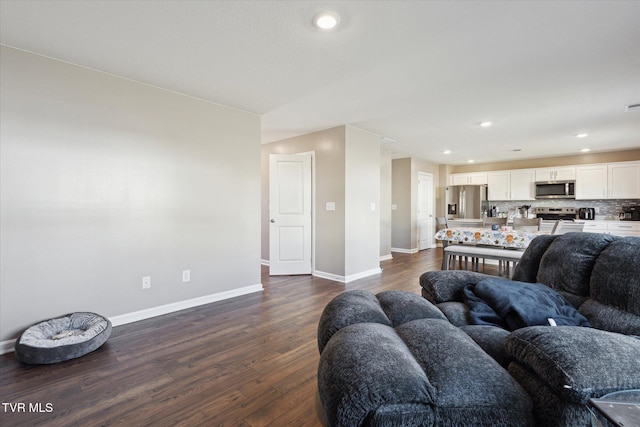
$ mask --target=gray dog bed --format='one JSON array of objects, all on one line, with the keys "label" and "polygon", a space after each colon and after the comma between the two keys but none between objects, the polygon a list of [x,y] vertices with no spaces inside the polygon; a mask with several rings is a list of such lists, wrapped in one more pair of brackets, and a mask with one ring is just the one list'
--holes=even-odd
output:
[{"label": "gray dog bed", "polygon": [[98,349],[109,337],[112,330],[111,322],[106,318],[95,313],[83,312],[76,312],[65,316],[44,321],[34,325],[25,330],[16,341],[15,352],[19,360],[28,364],[51,364],[79,357]]}]

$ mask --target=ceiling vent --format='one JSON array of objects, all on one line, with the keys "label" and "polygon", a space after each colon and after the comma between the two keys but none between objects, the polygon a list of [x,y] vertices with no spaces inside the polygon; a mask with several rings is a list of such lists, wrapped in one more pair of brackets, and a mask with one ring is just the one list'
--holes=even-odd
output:
[{"label": "ceiling vent", "polygon": [[626,112],[633,111],[640,111],[640,103],[636,104],[631,104],[626,106],[625,109]]}]

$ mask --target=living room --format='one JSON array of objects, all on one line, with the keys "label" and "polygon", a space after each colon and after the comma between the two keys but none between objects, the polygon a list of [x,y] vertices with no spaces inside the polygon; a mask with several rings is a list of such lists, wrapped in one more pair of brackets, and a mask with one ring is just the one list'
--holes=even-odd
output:
[{"label": "living room", "polygon": [[[19,332],[35,322],[83,309],[108,316],[116,328],[160,315],[238,297],[256,298],[265,292],[262,262],[269,260],[263,231],[266,225],[262,151],[309,134],[341,134],[312,148],[318,158],[324,149],[343,153],[332,161],[348,163],[354,135],[365,140],[375,165],[366,170],[381,179],[368,185],[354,182],[351,169],[335,180],[326,175],[316,176],[316,200],[327,222],[315,223],[314,268],[336,278],[336,287],[361,273],[373,272],[393,248],[414,249],[417,218],[411,213],[399,219],[393,216],[409,210],[415,197],[410,194],[404,203],[393,199],[393,163],[403,163],[409,188],[418,170],[433,175],[435,211],[444,212],[443,188],[449,174],[500,162],[543,166],[564,161],[568,164],[640,160],[638,113],[623,108],[638,101],[637,56],[633,54],[638,36],[635,2],[547,5],[531,11],[493,1],[483,5],[435,3],[337,2],[18,2],[2,0],[1,94],[2,204],[0,315],[0,351],[9,352]],[[496,21],[504,39],[515,36],[519,24],[532,31],[544,24],[566,32],[566,48],[553,50],[549,34],[536,45],[528,33],[517,46],[496,45],[492,61],[481,60],[474,30],[490,30],[493,17],[502,13],[505,19]],[[577,79],[579,84],[562,93],[538,85],[537,75],[575,46],[575,62],[555,83],[568,86]],[[401,119],[385,125],[376,117],[395,114],[390,105],[408,103],[411,92],[419,93],[417,104],[433,97],[436,101],[419,110],[402,112]],[[341,28],[324,33],[310,26],[314,13],[325,8],[339,10]],[[615,95],[604,107],[575,113],[560,125],[550,118],[559,109],[593,104],[607,91]],[[536,120],[523,105],[544,98],[546,129],[536,130],[523,122]],[[512,94],[498,111],[478,101],[502,85]],[[365,193],[367,204],[354,213],[345,208],[349,195]],[[601,23],[602,30],[567,27],[574,12],[586,23]],[[365,212],[377,229],[352,234]],[[431,72],[432,85],[399,87],[401,80],[421,80]],[[442,152],[449,133],[455,135],[454,158]],[[483,130],[475,124],[493,112],[494,126]],[[410,32],[390,37],[404,23],[386,18],[403,19]],[[573,133],[589,126],[590,136],[578,141]],[[463,66],[456,49],[470,56],[467,73]],[[589,142],[591,154],[577,154],[583,140]],[[414,38],[419,28],[430,26],[435,29]],[[534,135],[531,139],[517,136],[515,129]],[[450,95],[449,103],[441,104],[443,92]],[[408,237],[399,243],[393,242],[393,235]],[[446,119],[438,110],[454,110]],[[576,75],[582,67],[594,74]],[[335,201],[335,212],[324,208]],[[446,26],[470,31],[446,31]],[[364,17],[376,20],[364,26]]]}]

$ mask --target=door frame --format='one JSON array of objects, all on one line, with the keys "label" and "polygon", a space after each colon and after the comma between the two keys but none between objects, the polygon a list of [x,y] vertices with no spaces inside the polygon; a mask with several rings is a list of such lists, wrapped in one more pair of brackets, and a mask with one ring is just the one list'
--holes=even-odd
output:
[{"label": "door frame", "polygon": [[[310,209],[311,215],[311,231],[310,252],[311,270],[309,274],[313,275],[315,271],[316,235],[316,164],[315,151],[308,151],[296,153],[272,153],[268,155],[287,155],[291,156],[302,155],[310,155],[311,159],[311,205]],[[268,216],[270,221],[271,215],[271,195],[269,190]],[[271,229],[268,225],[268,232],[269,242],[268,247],[271,248]],[[269,171],[267,175],[270,178],[270,160],[269,163]],[[269,260],[271,259],[272,255],[269,249]],[[269,271],[269,275],[271,275],[271,271]],[[271,184],[270,183],[269,188],[270,190]],[[271,264],[270,260],[269,265]]]},{"label": "door frame", "polygon": [[420,184],[422,178],[426,178],[432,184],[428,188],[428,194],[426,194],[428,206],[431,205],[431,212],[428,213],[427,224],[431,230],[428,233],[429,237],[427,241],[428,242],[427,246],[421,246],[420,223],[420,215],[418,211],[417,215],[417,229],[418,233],[417,246],[418,250],[430,249],[436,247],[435,241],[433,237],[435,231],[435,227],[434,223],[435,219],[435,186],[433,174],[425,172],[418,172],[417,201],[418,210],[420,209],[421,194],[420,189],[421,185]]}]

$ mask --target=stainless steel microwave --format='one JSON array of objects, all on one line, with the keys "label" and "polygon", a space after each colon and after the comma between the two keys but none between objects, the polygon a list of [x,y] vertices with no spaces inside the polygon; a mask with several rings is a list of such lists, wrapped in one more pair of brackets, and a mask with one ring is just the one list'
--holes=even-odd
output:
[{"label": "stainless steel microwave", "polygon": [[536,195],[536,199],[575,199],[575,183],[574,179],[569,181],[553,181],[537,182],[535,183]]}]

